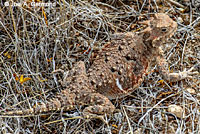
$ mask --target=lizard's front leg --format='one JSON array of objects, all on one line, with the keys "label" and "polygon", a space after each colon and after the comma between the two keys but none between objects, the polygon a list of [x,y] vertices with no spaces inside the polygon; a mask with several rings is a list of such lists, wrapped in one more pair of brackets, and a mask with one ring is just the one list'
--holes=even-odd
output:
[{"label": "lizard's front leg", "polygon": [[170,73],[169,71],[168,64],[165,58],[161,56],[158,56],[156,59],[158,67],[158,69],[161,74],[164,78],[166,80],[171,81],[169,82],[174,82],[187,78],[192,78],[192,75],[198,74],[198,72],[197,71],[193,72],[192,72],[194,68],[195,67],[193,67],[188,70],[184,69],[184,71],[176,73]]}]

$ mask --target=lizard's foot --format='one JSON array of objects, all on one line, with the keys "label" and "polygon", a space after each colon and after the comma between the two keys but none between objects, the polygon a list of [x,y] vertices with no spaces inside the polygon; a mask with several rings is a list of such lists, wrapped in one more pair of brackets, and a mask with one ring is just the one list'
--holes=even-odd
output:
[{"label": "lizard's foot", "polygon": [[[107,124],[109,123],[105,120],[103,112],[104,113],[105,113],[104,109],[106,108],[102,106],[96,106],[98,105],[94,106],[90,106],[84,109],[83,113],[83,117],[86,119],[98,119],[105,123],[106,124]],[[112,113],[112,107],[110,110],[110,113]],[[97,113],[99,114],[96,114]]]},{"label": "lizard's foot", "polygon": [[164,75],[166,80],[173,82],[174,82],[188,78],[192,79],[194,77],[192,76],[200,73],[196,71],[193,72],[193,71],[195,67],[193,67],[188,70],[184,69],[184,71],[177,73],[172,73],[166,74]]},{"label": "lizard's foot", "polygon": [[106,113],[113,113],[113,112],[115,108],[113,104],[109,106],[109,105],[104,106],[100,105],[89,106],[84,109],[83,112],[83,114],[86,118],[86,116],[90,116],[90,114],[92,118],[93,115],[104,115]]},{"label": "lizard's foot", "polygon": [[200,72],[194,71],[196,72],[192,72],[194,68],[193,66],[192,68],[191,68],[188,70],[184,69],[184,71],[178,73],[180,78],[180,79],[191,78],[192,78],[192,76],[197,74]]},{"label": "lizard's foot", "polygon": [[114,112],[115,108],[115,107],[110,100],[106,97],[98,93],[90,93],[92,94],[88,94],[88,96],[84,97],[90,99],[90,102],[91,102],[88,107],[86,107],[83,111],[83,116],[86,118],[96,118],[102,120],[104,122],[105,122],[104,118],[103,118],[105,114],[110,114]]}]

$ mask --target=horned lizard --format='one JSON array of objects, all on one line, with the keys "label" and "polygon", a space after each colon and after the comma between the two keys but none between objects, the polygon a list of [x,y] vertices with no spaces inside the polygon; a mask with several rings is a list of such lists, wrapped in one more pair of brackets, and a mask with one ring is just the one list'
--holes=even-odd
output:
[{"label": "horned lizard", "polygon": [[184,70],[183,72],[175,73],[169,73],[166,60],[163,58],[160,46],[164,44],[162,42],[173,35],[177,28],[177,23],[174,21],[167,15],[163,13],[157,13],[150,19],[141,23],[149,26],[142,31],[137,33],[130,32],[124,33],[120,33],[116,34],[113,38],[102,51],[97,52],[95,57],[92,58],[90,69],[86,69],[83,61],[78,62],[74,67],[69,73],[66,79],[66,89],[62,91],[52,99],[47,102],[42,103],[33,108],[17,111],[12,111],[4,113],[7,115],[13,115],[38,114],[44,112],[54,111],[63,109],[64,110],[72,110],[75,106],[80,105],[84,105],[86,106],[83,111],[83,115],[102,115],[106,113],[112,113],[115,109],[115,107],[110,100],[122,97],[127,95],[134,91],[143,81],[144,76],[150,67],[152,60],[156,58],[158,64],[158,68],[165,79],[172,81],[177,81],[191,76],[197,72],[192,72],[193,68],[189,69],[188,71]]}]

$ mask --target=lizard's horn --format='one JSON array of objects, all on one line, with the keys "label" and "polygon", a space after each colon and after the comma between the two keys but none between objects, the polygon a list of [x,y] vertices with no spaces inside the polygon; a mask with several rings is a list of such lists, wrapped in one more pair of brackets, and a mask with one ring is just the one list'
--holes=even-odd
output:
[{"label": "lizard's horn", "polygon": [[143,22],[139,22],[137,23],[149,26],[147,27],[142,31],[140,32],[143,33],[151,31],[151,26],[150,28],[151,22],[153,19],[151,16],[150,20],[142,21]]},{"label": "lizard's horn", "polygon": [[149,27],[150,23],[150,20],[148,20],[146,21],[138,22],[139,24],[148,25]]},{"label": "lizard's horn", "polygon": [[152,30],[150,29],[152,28],[148,27],[146,28],[139,33],[144,33],[149,32]]}]

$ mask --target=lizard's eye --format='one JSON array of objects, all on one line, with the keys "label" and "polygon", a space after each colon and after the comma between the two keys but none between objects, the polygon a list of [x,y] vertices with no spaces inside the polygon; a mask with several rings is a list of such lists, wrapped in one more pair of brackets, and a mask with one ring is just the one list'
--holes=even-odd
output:
[{"label": "lizard's eye", "polygon": [[166,32],[167,30],[166,26],[165,28],[164,26],[161,30],[162,32]]}]

